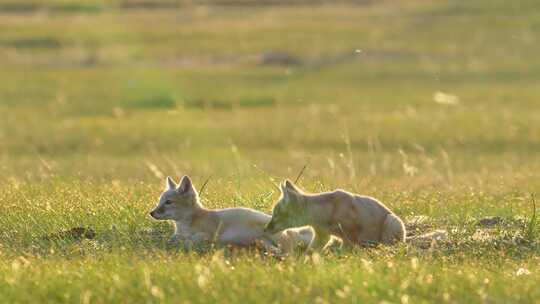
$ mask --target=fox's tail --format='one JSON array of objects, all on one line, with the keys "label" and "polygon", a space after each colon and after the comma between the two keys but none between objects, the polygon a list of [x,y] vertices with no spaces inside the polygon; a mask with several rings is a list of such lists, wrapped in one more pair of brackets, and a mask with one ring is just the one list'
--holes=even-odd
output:
[{"label": "fox's tail", "polygon": [[382,235],[382,242],[386,244],[392,244],[398,242],[405,242],[406,232],[405,225],[399,217],[392,213],[387,215],[385,220],[383,224]]}]

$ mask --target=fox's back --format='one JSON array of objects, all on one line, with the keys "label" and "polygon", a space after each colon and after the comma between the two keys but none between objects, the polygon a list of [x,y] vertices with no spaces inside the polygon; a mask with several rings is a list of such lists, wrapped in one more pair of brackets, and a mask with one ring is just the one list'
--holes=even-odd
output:
[{"label": "fox's back", "polygon": [[332,200],[338,213],[342,216],[360,218],[361,222],[366,223],[374,223],[382,220],[391,212],[383,203],[372,197],[360,195],[338,189],[333,192],[334,199]]},{"label": "fox's back", "polygon": [[216,213],[220,221],[224,224],[248,225],[250,226],[252,225],[264,227],[271,220],[271,216],[259,211],[253,209],[247,208],[237,207],[239,208],[228,208],[217,210],[216,209]]},{"label": "fox's back", "polygon": [[375,198],[351,193],[342,190],[338,190],[333,193],[335,198],[333,201],[334,205],[332,222],[339,224],[338,234],[347,239],[362,243],[366,241],[381,241],[383,235],[385,230],[385,224],[389,214],[393,214],[389,208]]},{"label": "fox's back", "polygon": [[354,195],[352,201],[352,202],[356,207],[359,212],[367,215],[371,217],[378,217],[383,218],[387,215],[393,212],[381,202],[373,197],[360,195]]}]

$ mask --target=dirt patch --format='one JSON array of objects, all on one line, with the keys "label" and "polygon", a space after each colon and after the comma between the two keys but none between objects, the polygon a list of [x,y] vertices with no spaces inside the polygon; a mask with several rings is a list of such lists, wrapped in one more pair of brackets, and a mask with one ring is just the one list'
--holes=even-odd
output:
[{"label": "dirt patch", "polygon": [[413,237],[427,232],[433,229],[434,227],[429,217],[424,215],[421,215],[417,216],[407,217],[405,220],[405,224],[407,233],[407,237]]},{"label": "dirt patch", "polygon": [[9,40],[0,41],[0,46],[9,47],[13,47],[17,49],[55,49],[63,47],[60,41],[52,37],[32,37],[30,38],[25,38],[21,39]]},{"label": "dirt patch", "polygon": [[75,240],[90,239],[94,239],[96,235],[95,231],[93,229],[84,227],[75,227],[68,230],[64,230],[54,233],[43,236],[42,239],[47,240]]},{"label": "dirt patch", "polygon": [[287,52],[281,51],[268,51],[270,52],[262,53],[259,64],[266,66],[297,66],[302,64],[301,60],[297,57]]},{"label": "dirt patch", "polygon": [[209,98],[204,99],[185,99],[184,104],[185,108],[196,109],[212,109],[231,110],[234,108],[257,108],[270,107],[274,106],[276,102],[274,98],[261,96],[262,97],[247,97],[236,100],[213,99]]},{"label": "dirt patch", "polygon": [[485,227],[491,227],[502,224],[504,221],[505,220],[501,217],[497,216],[493,217],[487,217],[479,220],[477,224],[478,226]]}]

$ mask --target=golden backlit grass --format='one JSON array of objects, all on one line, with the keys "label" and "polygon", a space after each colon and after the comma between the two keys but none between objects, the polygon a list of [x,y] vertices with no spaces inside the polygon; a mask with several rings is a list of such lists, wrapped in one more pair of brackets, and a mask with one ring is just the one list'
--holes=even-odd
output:
[{"label": "golden backlit grass", "polygon": [[[129,8],[123,1],[51,2],[0,2],[0,250],[0,298],[7,302],[123,302],[233,302],[365,302],[412,303],[438,302],[533,303],[539,296],[539,261],[538,224],[533,219],[533,195],[540,191],[540,138],[538,41],[540,18],[535,1],[453,1],[410,1],[308,6],[214,6],[183,5],[178,8],[169,7]],[[285,178],[295,178],[305,165],[299,184],[308,191],[327,191],[338,187],[379,198],[406,220],[422,215],[428,218],[421,230],[446,229],[450,237],[429,250],[407,245],[385,248],[362,248],[294,257],[282,261],[252,250],[234,251],[222,247],[189,253],[165,244],[173,226],[150,219],[148,215],[162,189],[164,176],[192,175],[197,188],[211,175],[202,197],[208,207],[246,206],[269,212],[278,195],[274,184]],[[53,239],[46,237],[73,227],[90,227],[96,234],[92,240]],[[491,228],[481,226],[479,220],[498,216],[499,222]]]}]

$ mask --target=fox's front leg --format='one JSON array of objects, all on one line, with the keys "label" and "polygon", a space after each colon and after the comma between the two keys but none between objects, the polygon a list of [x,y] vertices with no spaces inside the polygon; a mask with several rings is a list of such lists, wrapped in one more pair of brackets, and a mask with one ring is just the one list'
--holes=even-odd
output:
[{"label": "fox's front leg", "polygon": [[330,234],[328,230],[323,228],[318,227],[314,227],[315,233],[314,239],[312,244],[312,248],[316,250],[323,249],[330,239]]}]

